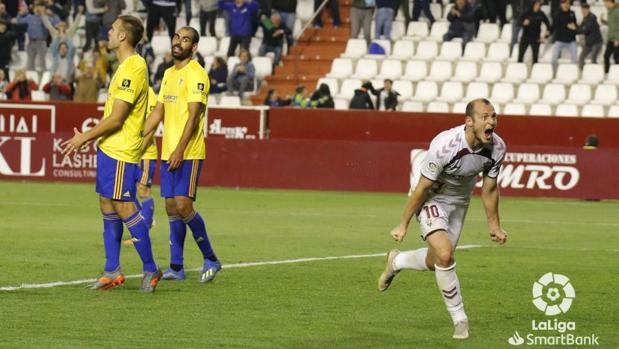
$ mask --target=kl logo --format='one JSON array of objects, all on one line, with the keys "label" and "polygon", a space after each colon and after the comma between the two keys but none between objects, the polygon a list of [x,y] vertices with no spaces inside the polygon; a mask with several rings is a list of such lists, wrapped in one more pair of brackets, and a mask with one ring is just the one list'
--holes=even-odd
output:
[{"label": "kl logo", "polygon": [[533,303],[537,308],[548,316],[553,316],[565,313],[569,310],[575,297],[575,292],[574,288],[566,276],[549,272],[543,276],[533,284],[532,295],[533,293]]},{"label": "kl logo", "polygon": [[[31,157],[32,151],[32,144],[35,138],[33,137],[16,137],[0,136],[0,175],[11,176],[36,176],[38,177],[45,176],[45,159],[43,159],[40,169],[37,171],[32,171],[32,161]],[[2,146],[10,140],[14,140],[20,142],[20,166],[18,171],[15,171],[10,165],[2,153]]]}]

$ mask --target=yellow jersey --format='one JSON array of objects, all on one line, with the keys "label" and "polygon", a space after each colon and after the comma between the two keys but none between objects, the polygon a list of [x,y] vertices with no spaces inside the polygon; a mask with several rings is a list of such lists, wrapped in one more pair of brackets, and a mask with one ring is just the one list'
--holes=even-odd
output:
[{"label": "yellow jersey", "polygon": [[[158,153],[155,137],[153,135],[152,143],[146,150],[143,155],[141,159],[155,160],[157,159]],[[149,87],[148,92],[148,103],[147,116],[146,118],[150,117],[151,113],[156,108],[157,98],[152,88],[153,87]]]},{"label": "yellow jersey", "polygon": [[128,116],[120,129],[113,133],[100,137],[98,147],[106,154],[114,159],[130,163],[136,163],[140,161],[143,139],[142,134],[147,108],[148,87],[147,66],[145,61],[139,54],[134,54],[121,63],[113,76],[108,89],[108,97],[105,104],[103,118],[108,118],[111,114],[115,100],[119,99],[132,105]]},{"label": "yellow jersey", "polygon": [[[175,150],[181,139],[189,114],[188,103],[197,102],[206,105],[210,86],[208,75],[203,67],[198,64],[196,60],[191,60],[186,66],[179,70],[172,66],[165,71],[158,97],[158,101],[164,105],[164,127],[161,160],[168,160],[171,153]],[[184,152],[183,159],[205,159],[206,152],[204,136],[205,106],[199,116],[199,122]]]}]

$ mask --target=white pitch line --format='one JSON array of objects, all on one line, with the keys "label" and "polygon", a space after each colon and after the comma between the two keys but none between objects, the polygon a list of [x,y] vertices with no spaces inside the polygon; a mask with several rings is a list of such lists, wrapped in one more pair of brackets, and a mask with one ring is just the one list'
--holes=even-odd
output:
[{"label": "white pitch line", "polygon": [[[385,256],[385,252],[381,253],[340,256],[316,257],[311,257],[294,259],[271,261],[266,261],[239,263],[227,264],[222,266],[223,269],[228,269],[252,267],[258,266],[275,265],[301,263],[319,261],[341,260],[348,259],[355,259]],[[83,280],[65,281],[60,281],[38,284],[23,284],[19,286],[10,286],[0,287],[0,291],[15,291],[23,289],[29,289],[50,288],[60,286],[85,284],[94,282],[97,279],[81,279]],[[458,246],[457,249],[469,249],[483,247],[482,245],[465,245],[461,246]],[[126,279],[142,278],[143,274],[134,274],[132,275],[125,275]],[[192,269],[187,269],[188,272],[198,271],[202,268],[194,268]]]}]

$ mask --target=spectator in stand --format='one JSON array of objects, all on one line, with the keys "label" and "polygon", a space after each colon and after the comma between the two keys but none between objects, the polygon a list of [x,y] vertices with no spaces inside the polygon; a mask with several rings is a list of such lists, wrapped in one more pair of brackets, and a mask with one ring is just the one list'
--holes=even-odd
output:
[{"label": "spectator in stand", "polygon": [[297,0],[272,0],[272,9],[276,11],[280,14],[282,21],[289,30],[291,34],[287,36],[288,47],[292,46],[294,42],[293,34],[296,17]]},{"label": "spectator in stand", "polygon": [[[552,19],[553,17],[553,21],[557,13],[559,13],[561,10],[561,6],[560,6],[563,0],[546,0],[546,3],[550,3],[551,12],[550,13]],[[570,7],[573,3],[573,0],[568,0],[570,4]],[[582,0],[580,1],[584,1],[586,0]]]},{"label": "spectator in stand", "polygon": [[105,0],[85,0],[86,8],[85,24],[86,36],[86,42],[84,47],[84,51],[89,51],[93,42],[94,42],[94,47],[98,47],[99,36],[100,32],[100,28],[102,24],[102,14],[107,11],[107,6]]},{"label": "spectator in stand", "polygon": [[[126,9],[126,5],[125,0],[107,0],[107,10],[102,16],[100,32],[100,37],[108,41],[108,32],[111,28],[115,20],[121,15],[122,11]],[[130,0],[128,1],[134,1]]]},{"label": "spectator in stand", "polygon": [[[45,13],[46,9],[43,2],[37,2],[34,7],[33,15],[29,13],[26,7],[22,7],[22,8],[16,22],[27,25],[28,42],[27,51],[27,69],[42,72],[46,70],[45,57],[47,49],[46,41],[47,41],[49,34],[43,23],[42,17]],[[50,22],[55,25],[59,22],[56,16],[50,18]],[[38,61],[38,69],[35,68],[35,61]]]},{"label": "spectator in stand", "polygon": [[[17,39],[17,35],[14,31],[8,30],[7,22],[0,20],[0,69],[4,71],[5,76],[9,76],[9,66],[11,62],[11,52],[14,44]],[[4,91],[1,88],[0,91]]]},{"label": "spectator in stand", "polygon": [[38,89],[38,85],[34,81],[27,79],[26,75],[26,71],[23,69],[21,69],[16,71],[14,80],[9,83],[4,90],[7,96],[7,99],[14,101],[32,101],[31,92]]},{"label": "spectator in stand", "polygon": [[50,35],[52,39],[50,46],[56,45],[57,47],[60,42],[64,42],[68,46],[70,51],[73,53],[75,52],[75,48],[73,42],[73,38],[76,34],[77,30],[85,9],[83,6],[79,6],[76,16],[71,26],[67,29],[67,22],[63,20],[59,21],[56,27],[51,23],[50,18],[46,14],[42,16],[43,23]]},{"label": "spectator in stand", "polygon": [[174,61],[171,52],[167,52],[164,54],[163,61],[159,65],[156,70],[155,75],[153,79],[154,81],[153,85],[153,89],[158,95],[163,77],[166,70],[174,65]]},{"label": "spectator in stand", "polygon": [[[329,9],[333,18],[333,23],[334,27],[339,28],[341,25],[341,21],[339,9],[339,0],[328,0],[328,4],[324,7],[329,7]],[[322,12],[314,19],[314,27],[319,28],[323,26],[322,20],[321,15],[322,17]],[[314,11],[318,10],[323,1],[324,0],[314,0]]]},{"label": "spectator in stand", "polygon": [[64,79],[62,75],[56,73],[48,83],[43,86],[43,92],[50,94],[50,100],[71,100],[71,86],[63,81]]},{"label": "spectator in stand", "polygon": [[371,82],[367,81],[362,84],[361,88],[354,91],[354,95],[349,104],[349,109],[364,109],[373,110],[374,106],[370,94],[375,92]]},{"label": "spectator in stand", "polygon": [[426,18],[430,21],[430,25],[432,25],[435,21],[435,19],[431,11],[430,6],[430,0],[414,0],[413,2],[412,17],[412,21],[418,21],[420,14],[423,12]]},{"label": "spectator in stand", "polygon": [[604,0],[604,3],[608,11],[607,20],[608,28],[606,49],[604,55],[604,60],[605,70],[607,74],[610,69],[610,57],[613,56],[615,64],[619,64],[619,5],[615,4],[615,0]]},{"label": "spectator in stand", "polygon": [[[533,2],[531,9],[523,14],[520,20],[523,30],[522,36],[520,40],[518,58],[518,62],[522,63],[528,46],[531,46],[533,57],[533,64],[538,62],[540,42],[542,40],[540,36],[541,32],[541,25],[544,23],[547,29],[551,29],[551,26],[547,17],[543,11],[541,11],[541,1],[538,0]],[[547,38],[549,34],[545,33],[543,38]]]},{"label": "spectator in stand", "polygon": [[163,19],[167,28],[170,39],[175,35],[177,5],[175,0],[148,0],[147,13],[148,11],[147,19],[146,32],[148,40],[151,41],[153,36],[154,30],[159,24],[160,20]]},{"label": "spectator in stand", "polygon": [[514,47],[519,41],[520,34],[522,27],[521,23],[522,21],[522,16],[529,11],[532,7],[533,0],[511,0],[512,14],[512,34],[510,46],[510,57]]},{"label": "spectator in stand", "polygon": [[91,64],[87,64],[84,68],[83,72],[76,79],[76,86],[74,98],[74,101],[79,102],[97,102],[99,89],[101,86],[101,81],[94,73],[94,69]]},{"label": "spectator in stand", "polygon": [[3,96],[5,100],[6,99],[6,95],[4,93],[5,89],[9,82],[8,79],[8,75],[6,75],[4,70],[0,69],[0,92]]},{"label": "spectator in stand", "polygon": [[11,20],[11,16],[9,14],[6,9],[6,5],[4,3],[0,2],[0,20],[1,20],[8,24]]},{"label": "spectator in stand", "polygon": [[363,35],[365,40],[369,44],[371,40],[371,25],[374,8],[373,1],[359,0],[353,0],[350,10],[351,34],[351,38],[357,38],[362,28],[363,30]]},{"label": "spectator in stand", "polygon": [[373,94],[377,96],[376,105],[377,110],[386,111],[395,111],[397,107],[398,103],[398,97],[400,94],[396,91],[392,89],[393,80],[389,79],[385,79],[383,88],[373,91]]},{"label": "spectator in stand", "polygon": [[148,72],[149,81],[150,80],[152,69],[153,71],[153,64],[155,59],[155,55],[152,46],[145,36],[143,36],[136,48],[136,52],[145,59],[147,64]]},{"label": "spectator in stand", "polygon": [[284,38],[291,33],[287,27],[281,23],[281,16],[277,13],[273,13],[270,18],[270,21],[263,21],[262,25],[263,29],[263,39],[262,44],[259,49],[259,56],[265,56],[269,52],[274,53],[273,67],[278,66],[281,60]]},{"label": "spectator in stand", "polygon": [[183,6],[185,11],[186,19],[186,25],[190,27],[190,23],[193,16],[192,11],[192,0],[176,0],[177,4],[178,11],[180,12],[181,10],[181,3]]},{"label": "spectator in stand", "polygon": [[590,10],[590,6],[584,2],[581,7],[583,18],[582,22],[577,29],[577,34],[583,34],[585,38],[585,44],[579,58],[579,68],[583,69],[586,57],[591,54],[592,63],[597,65],[597,58],[603,46],[603,40],[599,25],[597,18]]},{"label": "spectator in stand", "polygon": [[255,71],[255,67],[251,61],[251,57],[249,51],[242,49],[239,54],[240,62],[236,64],[228,78],[227,83],[228,91],[233,92],[237,91],[240,98],[243,99],[245,91],[253,89],[254,85]]},{"label": "spectator in stand", "polygon": [[225,61],[222,57],[215,57],[210,69],[209,73],[210,83],[210,87],[209,94],[217,94],[223,92],[227,90],[227,84],[228,70],[227,65]]},{"label": "spectator in stand", "polygon": [[392,26],[395,15],[394,9],[397,4],[395,0],[376,0],[376,4],[377,10],[375,18],[375,28],[374,39],[380,39],[383,34],[386,40],[391,40],[391,34]]},{"label": "spectator in stand", "polygon": [[451,9],[446,19],[450,22],[450,25],[448,31],[443,37],[443,41],[450,41],[454,38],[458,37],[462,38],[463,48],[465,47],[468,42],[472,39],[475,33],[475,29],[474,16],[475,10],[473,6],[465,0],[456,0],[456,4]]},{"label": "spectator in stand", "polygon": [[219,8],[228,14],[228,28],[230,35],[230,42],[227,54],[228,57],[233,56],[239,43],[242,49],[248,50],[253,32],[253,21],[256,16],[259,9],[258,3],[252,0],[245,1],[243,0],[235,0],[234,3],[225,2],[224,0],[219,0]]},{"label": "spectator in stand", "polygon": [[276,90],[272,89],[271,89],[267,92],[267,96],[265,98],[264,105],[272,107],[276,107],[287,106],[291,104],[291,99],[284,99],[280,98]]},{"label": "spectator in stand", "polygon": [[64,21],[66,22],[70,12],[70,6],[72,5],[65,0],[46,0],[46,6],[54,15],[58,17],[60,21]]},{"label": "spectator in stand", "polygon": [[307,90],[305,86],[303,85],[298,85],[295,89],[295,93],[291,101],[292,106],[297,107],[304,108],[308,106],[309,104],[309,99],[307,96]]},{"label": "spectator in stand", "polygon": [[74,72],[75,68],[74,57],[74,52],[69,51],[68,45],[63,41],[58,44],[49,46],[52,54],[52,64],[51,71],[53,75],[60,75],[64,82],[71,83],[73,82]]},{"label": "spectator in stand", "polygon": [[569,0],[562,0],[560,10],[553,19],[553,25],[552,29],[554,34],[554,43],[551,61],[554,71],[556,72],[558,65],[558,61],[562,50],[567,48],[569,50],[571,57],[571,64],[577,64],[576,24],[576,17],[574,12],[570,10],[570,4]]},{"label": "spectator in stand", "polygon": [[403,14],[404,20],[405,28],[408,28],[408,26],[411,20],[411,13],[409,7],[409,0],[397,0],[396,2],[398,3],[394,11],[395,12],[394,19],[397,15],[398,10],[401,10]]},{"label": "spectator in stand", "polygon": [[481,0],[481,6],[487,11],[486,16],[490,23],[496,23],[498,17],[501,28],[506,22],[506,16],[507,0]]},{"label": "spectator in stand", "polygon": [[315,108],[327,108],[334,109],[334,101],[331,95],[331,91],[330,90],[329,85],[325,84],[326,83],[321,83],[316,91],[314,92],[310,98],[310,105]]},{"label": "spectator in stand", "polygon": [[217,4],[217,0],[200,0],[199,3],[200,13],[199,17],[200,29],[200,36],[206,36],[206,27],[207,21],[209,26],[209,33],[211,37],[216,37],[215,29],[215,25],[217,16],[218,5]]}]

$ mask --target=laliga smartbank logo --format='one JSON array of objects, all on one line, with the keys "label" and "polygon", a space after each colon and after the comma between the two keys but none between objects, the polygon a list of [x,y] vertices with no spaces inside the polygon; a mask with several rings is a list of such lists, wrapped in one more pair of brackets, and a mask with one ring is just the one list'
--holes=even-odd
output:
[{"label": "laliga smartbank logo", "polygon": [[533,283],[532,292],[533,297],[532,302],[536,308],[549,317],[555,317],[554,319],[534,320],[531,321],[531,332],[527,333],[523,336],[517,331],[507,340],[510,345],[515,346],[525,345],[532,346],[599,346],[599,338],[596,334],[582,335],[574,333],[577,330],[576,321],[562,321],[554,316],[565,314],[569,311],[576,296],[575,290],[568,277],[561,274],[549,272],[545,274]]}]

